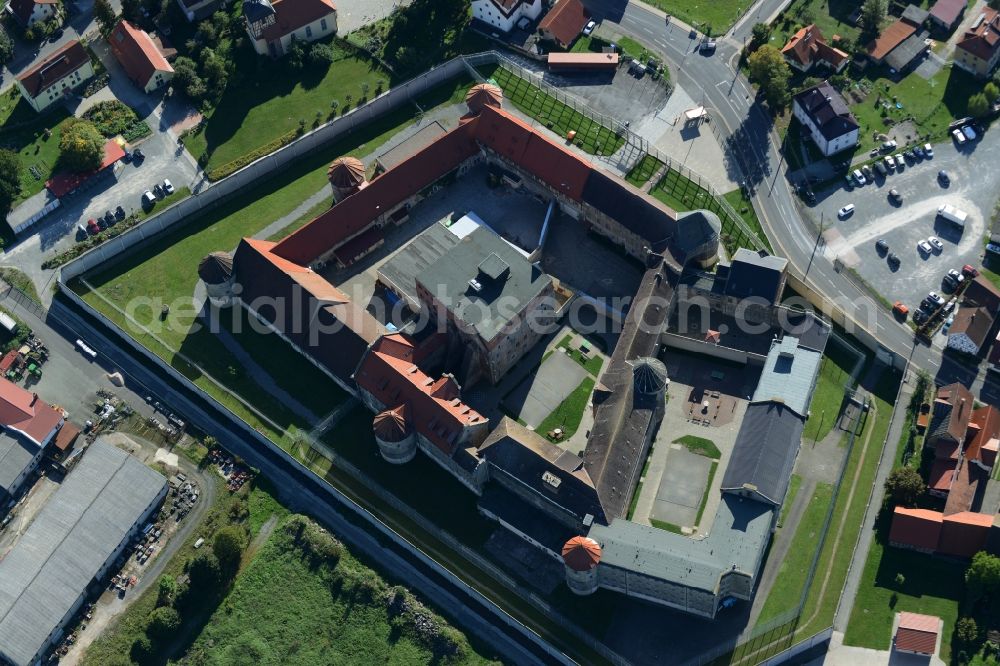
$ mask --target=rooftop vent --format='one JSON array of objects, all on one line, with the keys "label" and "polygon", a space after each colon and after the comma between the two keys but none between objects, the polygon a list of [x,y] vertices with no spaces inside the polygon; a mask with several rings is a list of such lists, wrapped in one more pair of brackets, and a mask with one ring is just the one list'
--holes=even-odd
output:
[{"label": "rooftop vent", "polygon": [[556,476],[550,472],[545,471],[542,476],[543,481],[554,489],[557,489],[561,483],[561,479]]},{"label": "rooftop vent", "polygon": [[478,292],[482,292],[483,285],[476,279],[474,278],[469,280],[468,284],[474,291]]}]

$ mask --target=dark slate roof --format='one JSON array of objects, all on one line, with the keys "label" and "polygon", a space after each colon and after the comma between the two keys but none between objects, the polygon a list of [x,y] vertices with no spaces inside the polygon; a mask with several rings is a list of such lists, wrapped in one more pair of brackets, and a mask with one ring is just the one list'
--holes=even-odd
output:
[{"label": "dark slate roof", "polygon": [[842,97],[828,82],[825,81],[795,95],[794,100],[812,120],[827,140],[832,140],[860,127],[850,110],[848,106]]},{"label": "dark slate roof", "polygon": [[780,300],[782,286],[787,259],[770,255],[763,251],[759,253],[741,247],[733,257],[726,285],[726,294],[738,298],[762,297],[772,304]]},{"label": "dark slate roof", "polygon": [[910,36],[888,54],[884,60],[885,64],[899,72],[904,70],[908,66],[919,56],[930,48],[925,41],[929,35],[925,30]]},{"label": "dark slate roof", "polygon": [[620,223],[633,232],[649,241],[651,248],[658,251],[665,247],[667,241],[677,233],[678,226],[675,213],[663,204],[649,195],[638,192],[621,179],[597,169],[592,169],[583,189],[582,200]]},{"label": "dark slate roof", "polygon": [[926,21],[929,15],[929,11],[910,3],[903,11],[900,18],[912,25],[919,27]]},{"label": "dark slate roof", "polygon": [[579,456],[547,441],[541,436],[505,416],[479,448],[478,455],[488,461],[492,467],[490,475],[505,474],[548,501],[560,507],[581,522],[588,513],[597,521],[604,522],[605,518],[596,489]]},{"label": "dark slate roof", "polygon": [[751,486],[759,498],[779,506],[784,499],[797,455],[804,426],[804,419],[787,407],[779,403],[767,402],[748,405],[721,487],[722,491],[737,491]]},{"label": "dark slate roof", "polygon": [[717,215],[707,210],[695,210],[677,214],[677,233],[674,244],[680,255],[682,262],[686,262],[688,258],[700,254],[708,243],[717,243],[722,227],[721,222]]}]

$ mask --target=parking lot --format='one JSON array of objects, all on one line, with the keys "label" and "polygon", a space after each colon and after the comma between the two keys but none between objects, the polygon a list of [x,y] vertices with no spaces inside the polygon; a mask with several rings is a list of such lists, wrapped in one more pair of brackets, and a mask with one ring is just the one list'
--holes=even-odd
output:
[{"label": "parking lot", "polygon": [[[1000,173],[990,163],[1000,145],[1000,132],[989,132],[977,141],[959,148],[950,142],[934,146],[934,158],[917,161],[885,177],[876,175],[875,182],[849,190],[842,186],[820,194],[818,203],[807,211],[817,227],[823,226],[823,252],[827,259],[841,262],[846,268],[852,269],[890,301],[900,300],[913,310],[930,290],[943,291],[942,279],[949,269],[959,269],[965,264],[979,265],[983,239],[1000,184]],[[968,216],[964,230],[937,216],[938,206],[949,204],[966,212]],[[926,254],[918,249],[918,242],[933,235],[941,240],[943,248]],[[893,267],[875,247],[880,238],[888,243],[888,252],[896,254],[901,261]],[[847,204],[854,204],[856,209],[852,215],[840,220],[837,211]],[[901,204],[890,201],[889,189],[897,189],[902,199]],[[937,177],[940,169],[948,172],[950,183],[944,183]]]}]

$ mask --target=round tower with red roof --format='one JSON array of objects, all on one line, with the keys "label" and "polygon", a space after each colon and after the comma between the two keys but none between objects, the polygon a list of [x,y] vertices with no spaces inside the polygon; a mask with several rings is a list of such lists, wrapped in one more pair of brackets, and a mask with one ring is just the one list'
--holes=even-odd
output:
[{"label": "round tower with red roof", "polygon": [[562,550],[562,555],[567,585],[572,592],[579,595],[588,595],[594,593],[598,588],[598,566],[602,553],[601,546],[594,539],[584,536],[575,536],[565,543]]},{"label": "round tower with red roof", "polygon": [[359,190],[367,184],[365,167],[362,161],[354,157],[348,156],[338,158],[332,162],[328,169],[328,177],[333,189],[335,203]]},{"label": "round tower with red roof", "polygon": [[384,460],[394,464],[403,464],[413,459],[416,454],[417,448],[415,432],[410,422],[409,408],[405,403],[394,408],[382,411],[373,418],[373,430],[377,446]]},{"label": "round tower with red roof", "polygon": [[478,114],[486,106],[492,106],[498,108],[502,106],[503,95],[502,91],[498,86],[487,83],[482,83],[474,86],[469,90],[465,98],[466,103],[470,113],[474,115]]}]

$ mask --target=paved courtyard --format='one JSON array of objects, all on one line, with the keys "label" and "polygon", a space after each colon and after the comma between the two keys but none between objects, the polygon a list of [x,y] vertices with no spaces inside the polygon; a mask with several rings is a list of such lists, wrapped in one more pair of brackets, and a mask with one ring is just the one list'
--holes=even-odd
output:
[{"label": "paved courtyard", "polygon": [[[990,167],[1000,146],[1000,132],[990,131],[976,143],[959,148],[950,142],[934,146],[935,156],[907,166],[903,171],[877,178],[875,183],[848,191],[842,187],[820,194],[820,201],[806,212],[818,229],[821,223],[825,229],[819,252],[829,260],[841,262],[852,269],[890,301],[901,300],[913,309],[930,290],[942,291],[942,279],[949,269],[958,268],[967,263],[978,265],[990,213],[1000,186],[1000,172]],[[969,216],[964,232],[936,216],[937,207],[948,203],[967,212]],[[900,266],[894,270],[876,251],[875,242],[885,238],[890,248],[900,259]],[[942,251],[924,255],[918,251],[917,242],[932,235],[939,237],[944,246]],[[856,213],[844,220],[838,220],[837,211],[849,202],[856,206]],[[902,195],[903,205],[893,205],[888,198],[889,190],[894,188]],[[936,176],[941,169],[948,171],[951,183],[944,186]]]},{"label": "paved courtyard", "polygon": [[554,350],[535,372],[530,375],[505,397],[503,402],[508,411],[526,424],[529,428],[534,429],[546,419],[570,394],[581,383],[588,373],[581,365],[559,350]]},{"label": "paved courtyard", "polygon": [[694,527],[697,522],[697,512],[705,491],[712,462],[709,458],[690,452],[682,444],[670,444],[669,463],[663,470],[650,518],[681,527]]}]

